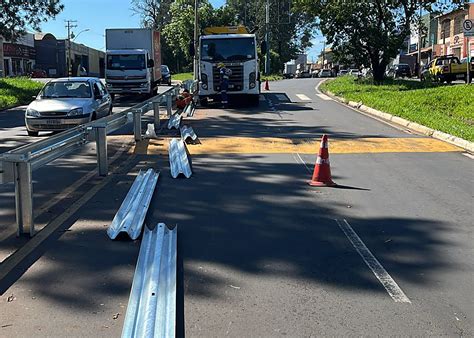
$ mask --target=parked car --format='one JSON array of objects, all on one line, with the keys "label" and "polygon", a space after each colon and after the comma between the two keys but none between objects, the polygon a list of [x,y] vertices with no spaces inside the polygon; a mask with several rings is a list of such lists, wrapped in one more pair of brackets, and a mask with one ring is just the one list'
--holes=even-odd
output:
[{"label": "parked car", "polygon": [[402,77],[411,77],[412,75],[411,69],[409,65],[407,64],[396,64],[398,65],[393,65],[385,74],[389,77],[395,78]]},{"label": "parked car", "polygon": [[349,71],[349,75],[355,76],[357,77],[361,76],[361,71],[360,73],[359,69],[357,69],[353,68],[355,69],[350,69]]},{"label": "parked car", "polygon": [[47,74],[45,70],[39,69],[33,69],[30,74],[30,77],[33,78],[46,78],[47,76]]},{"label": "parked car", "polygon": [[330,77],[334,76],[332,74],[332,71],[329,69],[324,69],[319,73],[319,77],[321,78]]},{"label": "parked car", "polygon": [[342,70],[341,69],[337,75],[338,76],[343,76],[348,74],[349,70],[345,69]]},{"label": "parked car", "polygon": [[164,83],[168,85],[169,86],[171,86],[171,73],[167,65],[161,65],[161,73],[162,77],[161,79],[161,83]]},{"label": "parked car", "polygon": [[432,78],[431,74],[430,73],[430,69],[432,66],[434,61],[433,60],[427,64],[425,64],[422,68],[420,75],[420,77],[421,81],[425,81]]},{"label": "parked car", "polygon": [[50,81],[44,86],[34,101],[29,104],[25,113],[25,122],[28,135],[33,136],[37,136],[39,131],[52,131],[65,130],[91,121],[97,118],[103,117],[112,113],[112,99],[106,88],[98,78],[82,77],[75,78],[61,78]]},{"label": "parked car", "polygon": [[283,78],[288,79],[290,79],[294,78],[294,74],[290,73],[284,73],[283,76]]},{"label": "parked car", "polygon": [[320,70],[313,70],[311,73],[311,77],[313,78],[317,78],[319,75]]},{"label": "parked car", "polygon": [[467,60],[464,62],[460,62],[459,58],[453,55],[444,55],[446,56],[441,56],[434,59],[429,70],[431,76],[437,81],[441,83],[445,82],[450,83],[455,80],[464,80],[467,84],[467,71],[469,66],[470,75],[469,79],[471,82],[474,75],[474,64],[473,60],[468,66]]}]

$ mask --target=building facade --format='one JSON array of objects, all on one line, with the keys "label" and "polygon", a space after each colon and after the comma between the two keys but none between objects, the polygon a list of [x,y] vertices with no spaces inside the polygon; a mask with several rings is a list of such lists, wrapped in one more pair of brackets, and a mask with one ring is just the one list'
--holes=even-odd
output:
[{"label": "building facade", "polygon": [[[439,16],[438,19],[437,44],[435,45],[434,52],[435,56],[452,54],[456,56],[460,59],[466,58],[468,55],[468,38],[464,36],[462,24],[465,19],[474,19],[474,4],[471,3],[466,6],[466,9],[461,9]],[[474,49],[474,42],[471,42],[471,55],[473,55]]]},{"label": "building facade", "polygon": [[83,75],[100,77],[104,77],[105,56],[104,52],[71,41],[69,45],[68,39],[57,39],[51,34],[46,34],[42,35],[38,34],[35,41],[35,45],[37,52],[37,59],[36,68],[45,70],[49,77],[61,77],[68,76],[68,60],[70,57],[71,76],[77,76]]},{"label": "building facade", "polygon": [[35,66],[36,58],[36,52],[34,42],[34,34],[28,33],[15,42],[5,41],[3,43],[3,76],[25,76],[31,73],[31,72]]},{"label": "building facade", "polygon": [[438,18],[433,14],[425,14],[422,18],[423,29],[421,33],[421,44],[419,38],[419,34],[418,30],[413,25],[411,32],[409,40],[407,44],[408,46],[407,54],[418,58],[418,45],[420,42],[421,54],[421,65],[426,64],[432,60],[435,55],[434,50],[436,43],[437,45],[438,23]]}]

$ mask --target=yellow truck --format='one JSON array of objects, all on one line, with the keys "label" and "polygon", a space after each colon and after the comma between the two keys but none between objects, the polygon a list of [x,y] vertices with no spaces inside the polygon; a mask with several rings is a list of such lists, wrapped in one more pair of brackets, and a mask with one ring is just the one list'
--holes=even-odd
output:
[{"label": "yellow truck", "polygon": [[[437,81],[441,83],[445,82],[450,83],[455,80],[464,80],[467,84],[467,68],[468,64],[467,59],[465,62],[461,63],[458,57],[451,55],[444,55],[436,58],[430,62],[429,69],[429,73],[432,78]],[[470,74],[469,78],[469,82],[471,82],[474,75],[474,64],[472,59],[469,65]]]}]

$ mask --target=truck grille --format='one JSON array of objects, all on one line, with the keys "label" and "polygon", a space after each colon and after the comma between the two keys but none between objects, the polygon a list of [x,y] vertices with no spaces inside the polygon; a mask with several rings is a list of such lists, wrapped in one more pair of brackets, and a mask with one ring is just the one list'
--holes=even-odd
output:
[{"label": "truck grille", "polygon": [[113,89],[114,87],[121,88],[133,88],[138,87],[143,83],[147,83],[145,82],[109,82]]},{"label": "truck grille", "polygon": [[[239,91],[243,90],[243,65],[239,64],[237,65],[226,65],[226,67],[232,70],[232,74],[229,80],[229,86],[228,91]],[[220,79],[219,70],[217,66],[213,66],[213,75],[214,91],[220,91]]]}]

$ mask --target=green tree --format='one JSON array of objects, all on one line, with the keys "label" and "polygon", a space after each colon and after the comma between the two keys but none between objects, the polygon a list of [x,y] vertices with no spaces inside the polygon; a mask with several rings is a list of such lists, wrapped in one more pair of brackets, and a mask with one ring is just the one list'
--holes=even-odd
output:
[{"label": "green tree", "polygon": [[383,80],[385,70],[390,60],[396,56],[410,32],[410,25],[419,22],[418,13],[421,5],[423,10],[430,11],[445,9],[455,4],[446,1],[424,0],[383,0],[361,1],[317,0],[296,0],[296,8],[300,11],[310,14],[319,19],[319,26],[327,41],[331,45],[336,59],[343,62],[353,63],[360,65],[371,66],[374,76],[374,80],[379,81]]},{"label": "green tree", "polygon": [[0,36],[3,36],[7,40],[15,41],[26,33],[27,28],[31,28],[36,30],[40,30],[40,23],[46,21],[50,18],[53,18],[62,11],[64,7],[60,2],[60,0],[36,1],[14,0],[2,0],[0,7]]}]

